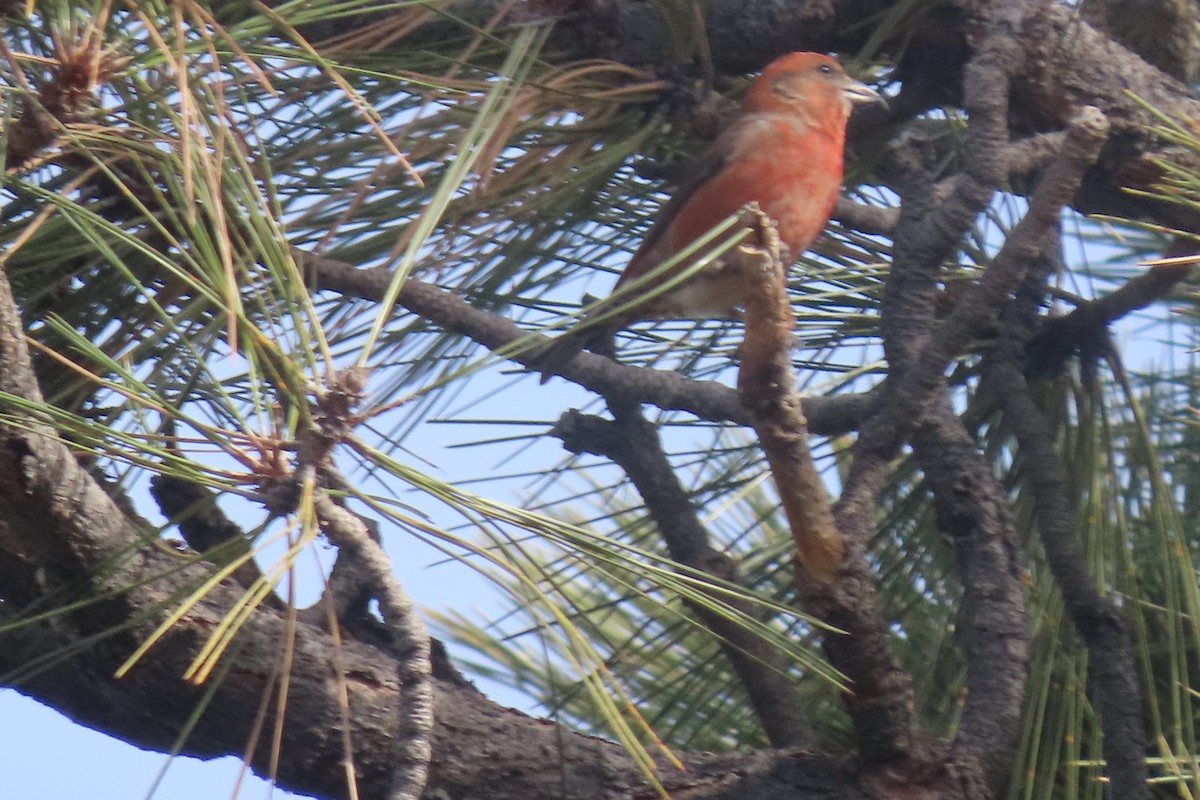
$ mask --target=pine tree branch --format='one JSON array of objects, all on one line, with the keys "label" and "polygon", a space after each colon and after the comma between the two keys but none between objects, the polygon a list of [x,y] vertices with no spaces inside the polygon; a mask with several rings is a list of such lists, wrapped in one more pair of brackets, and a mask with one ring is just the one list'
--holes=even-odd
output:
[{"label": "pine tree branch", "polygon": [[[1149,796],[1142,694],[1128,627],[1118,605],[1100,594],[1089,571],[1078,526],[1073,490],[1065,466],[1055,447],[1056,436],[1048,419],[1034,401],[1028,381],[1030,343],[1042,337],[1038,332],[1039,314],[1049,278],[1059,270],[1056,258],[1045,257],[1032,269],[1015,302],[1004,312],[996,344],[985,354],[980,394],[997,405],[1015,434],[1025,482],[1034,499],[1035,520],[1052,574],[1062,593],[1070,618],[1087,645],[1089,690],[1099,715],[1103,739],[1102,745],[1114,797],[1143,798]],[[1046,249],[1058,248],[1058,235],[1049,237]]]},{"label": "pine tree branch", "polygon": [[[334,375],[316,394],[310,426],[298,432],[295,479],[298,487],[308,487],[312,494],[312,510],[327,539],[339,549],[339,557],[348,556],[367,581],[373,598],[377,600],[395,663],[399,690],[393,773],[389,788],[389,800],[418,800],[427,784],[431,759],[431,736],[434,725],[432,667],[430,657],[430,637],[413,603],[396,578],[392,562],[363,520],[332,499],[326,487],[333,472],[333,450],[352,437],[357,421],[356,408],[361,402],[367,376],[364,368],[349,368]],[[344,484],[339,474],[334,481]]]},{"label": "pine tree branch", "polygon": [[951,537],[955,544],[959,580],[963,592],[962,615],[957,631],[967,666],[965,707],[952,746],[955,761],[979,771],[983,785],[994,786],[1008,774],[1010,756],[1016,737],[1028,672],[1029,640],[1024,575],[1007,494],[952,406],[944,385],[936,393],[913,436],[914,455],[932,492],[939,530]]},{"label": "pine tree branch", "polygon": [[426,786],[432,754],[431,737],[434,724],[434,687],[432,682],[429,638],[411,600],[395,578],[392,563],[381,546],[369,533],[362,520],[332,500],[325,489],[316,489],[314,508],[324,533],[340,552],[349,553],[370,577],[374,594],[379,601],[384,623],[391,636],[391,649],[395,657],[399,689],[394,771],[389,790],[389,800],[418,800]]},{"label": "pine tree branch", "polygon": [[[738,583],[737,565],[731,557],[714,549],[693,505],[663,451],[657,427],[645,419],[637,405],[613,403],[613,422],[571,410],[559,420],[552,432],[569,452],[594,454],[611,459],[624,471],[641,496],[673,561],[725,582]],[[777,648],[729,618],[702,604],[690,604],[692,610],[715,636],[743,686],[772,746],[781,747],[809,743],[812,732],[793,681],[788,677],[788,662]],[[743,615],[756,616],[753,607],[722,594],[719,600]]]},{"label": "pine tree branch", "polygon": [[[649,403],[663,409],[686,411],[703,420],[749,425],[749,414],[732,389],[716,382],[690,380],[677,373],[623,365],[601,355],[584,352],[562,368],[563,376],[613,401]],[[411,277],[402,288],[398,300],[401,306],[449,331],[462,334],[493,351],[510,351],[518,341],[537,342],[524,351],[511,353],[507,358],[537,371],[537,353],[549,340],[521,329],[509,319],[474,308],[453,293]],[[382,299],[391,280],[391,273],[379,268],[360,269],[346,263],[292,248],[299,264],[314,275],[315,287],[370,300]],[[816,397],[805,400],[811,430],[822,435],[839,435],[854,429],[874,401],[869,393],[831,397]]]},{"label": "pine tree branch", "polygon": [[845,548],[830,511],[828,491],[817,469],[808,442],[808,427],[796,383],[791,355],[794,314],[787,292],[786,273],[779,237],[771,220],[753,206],[745,213],[753,216],[758,241],[742,246],[737,256],[744,281],[757,289],[747,293],[744,338],[739,350],[738,394],[751,413],[752,424],[768,463],[796,548],[797,580],[835,581],[841,567]]},{"label": "pine tree branch", "polygon": [[1073,492],[1064,463],[1054,447],[1055,433],[1034,401],[1021,367],[1024,346],[1019,334],[1006,336],[988,355],[985,379],[1017,439],[1026,484],[1033,497],[1037,526],[1049,565],[1072,620],[1087,645],[1090,695],[1099,713],[1103,735],[1103,749],[1112,796],[1134,800],[1150,797],[1145,755],[1147,751],[1140,684],[1125,618],[1111,599],[1101,596],[1087,567],[1087,558],[1076,529]]},{"label": "pine tree branch", "polygon": [[[1152,266],[1145,272],[1130,279],[1114,291],[1097,299],[1081,303],[1068,314],[1046,319],[1037,334],[1028,341],[1025,357],[1025,372],[1028,377],[1035,378],[1057,373],[1071,355],[1078,354],[1086,361],[1105,352],[1109,345],[1108,325],[1143,309],[1169,295],[1195,272],[1196,264],[1186,262],[1182,263],[1165,263]],[[1178,237],[1164,256],[1168,258],[1194,254],[1199,249],[1193,241],[1184,237]]]},{"label": "pine tree branch", "polygon": [[822,642],[832,664],[851,680],[844,700],[854,726],[857,749],[869,772],[878,770],[895,761],[911,759],[914,727],[910,678],[894,658],[873,575],[862,540],[852,541],[839,530],[829,507],[828,492],[812,458],[802,402],[797,392],[790,354],[793,314],[786,290],[786,271],[774,226],[760,215],[758,240],[739,254],[746,279],[759,288],[747,297],[745,334],[737,383],[739,394],[751,412],[753,425],[767,459],[796,546],[797,582],[806,610],[843,633],[822,635]]},{"label": "pine tree branch", "polygon": [[[275,691],[281,642],[294,641],[287,715],[277,765],[266,742],[251,755],[257,773],[273,772],[279,787],[330,800],[348,799],[343,763],[342,699],[329,675],[335,662],[347,686],[354,766],[363,800],[387,798],[395,772],[395,724],[400,707],[397,661],[391,651],[348,636],[336,644],[324,629],[299,620],[294,628],[274,609],[258,607],[238,632],[235,662],[213,694],[180,678],[211,634],[242,600],[243,589],[231,581],[213,586],[123,680],[114,678],[115,668],[152,632],[162,613],[207,580],[209,570],[151,546],[38,416],[25,412],[18,424],[0,423],[0,679],[75,719],[144,748],[175,753],[180,729],[191,730],[181,752],[203,759],[243,753],[262,699]],[[486,796],[494,800],[624,800],[651,796],[655,790],[620,745],[576,734],[492,703],[435,661],[436,720],[433,728],[431,777],[424,798]],[[838,797],[867,800],[855,784],[852,767],[838,758],[775,750],[727,755],[682,754],[687,772],[664,769],[660,777],[668,791],[700,800]],[[0,391],[32,403],[41,402],[22,327],[5,275],[0,269]],[[39,614],[81,594],[90,600],[52,617]],[[546,759],[554,759],[562,770],[544,770]],[[192,716],[198,703],[206,704],[206,714]],[[22,613],[38,613],[37,620],[22,619]]]}]

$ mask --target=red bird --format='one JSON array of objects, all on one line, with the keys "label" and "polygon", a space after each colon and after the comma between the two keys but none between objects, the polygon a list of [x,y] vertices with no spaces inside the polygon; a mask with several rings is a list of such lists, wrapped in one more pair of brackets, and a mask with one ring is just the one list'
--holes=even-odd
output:
[{"label": "red bird", "polygon": [[[835,60],[820,53],[798,52],[780,57],[768,65],[750,87],[742,103],[740,115],[700,159],[694,171],[667,204],[617,282],[616,291],[650,272],[753,201],[775,223],[781,240],[793,259],[803,253],[825,228],[842,186],[845,129],[853,104],[883,100],[873,89],[849,77]],[[593,346],[638,320],[734,316],[749,287],[735,269],[727,269],[718,260],[680,285],[640,304],[636,302],[689,266],[686,260],[612,301],[621,306],[637,305],[607,321],[557,337],[540,359],[543,383],[584,347]],[[613,312],[602,304],[588,316]]]}]

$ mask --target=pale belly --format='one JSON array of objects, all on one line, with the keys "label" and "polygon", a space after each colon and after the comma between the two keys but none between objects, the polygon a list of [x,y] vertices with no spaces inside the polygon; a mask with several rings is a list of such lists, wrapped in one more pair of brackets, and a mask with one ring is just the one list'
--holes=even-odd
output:
[{"label": "pale belly", "polygon": [[732,318],[738,316],[738,309],[745,304],[745,293],[750,282],[732,266],[714,265],[690,279],[657,302],[651,311],[656,318],[666,319],[681,318]]},{"label": "pale belly", "polygon": [[[753,291],[758,282],[732,259],[728,257],[717,261],[656,301],[648,312],[649,317],[661,319],[688,318],[737,318],[746,301],[747,292]],[[809,216],[802,222],[792,206],[799,203],[811,204],[815,199],[811,196],[805,197],[775,197],[764,209],[776,223],[781,240],[805,248],[819,236],[824,227],[827,214],[819,218],[820,225]],[[831,210],[838,194],[835,190],[816,200]],[[789,266],[803,252],[792,252],[785,246],[783,255]]]}]

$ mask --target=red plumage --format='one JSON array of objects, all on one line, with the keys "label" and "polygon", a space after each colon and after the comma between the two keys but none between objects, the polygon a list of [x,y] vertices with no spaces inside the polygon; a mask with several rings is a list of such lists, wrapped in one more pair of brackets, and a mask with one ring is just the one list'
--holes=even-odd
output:
[{"label": "red plumage", "polygon": [[[798,257],[824,230],[842,185],[845,128],[853,103],[880,100],[874,90],[848,77],[834,59],[819,53],[791,53],[770,63],[747,91],[737,120],[709,147],[691,175],[662,210],[656,222],[615,285],[618,290],[649,273],[753,201],[774,222],[781,240],[793,257]],[[729,316],[743,304],[748,283],[719,261],[651,300],[636,305],[636,300],[689,266],[686,261],[629,291],[613,302],[636,307],[597,327],[565,333],[553,343],[542,358],[543,382],[581,349],[638,320]],[[605,313],[603,305],[591,313]]]}]

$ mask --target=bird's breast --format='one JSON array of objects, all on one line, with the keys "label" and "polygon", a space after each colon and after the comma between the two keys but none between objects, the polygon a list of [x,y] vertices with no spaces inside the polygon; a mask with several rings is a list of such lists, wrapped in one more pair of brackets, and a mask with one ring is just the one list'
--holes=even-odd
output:
[{"label": "bird's breast", "polygon": [[818,132],[801,135],[771,126],[739,142],[727,168],[698,189],[681,212],[670,233],[672,250],[677,252],[726,218],[753,201],[776,225],[781,239],[795,258],[807,249],[825,227],[841,188],[843,156],[841,139]]},{"label": "bird's breast", "polygon": [[[781,241],[794,259],[804,252],[824,229],[842,186],[843,138],[837,131],[807,129],[769,114],[754,119],[745,120],[721,171],[695,188],[655,245],[638,256],[622,276],[622,281],[637,278],[696,241],[718,224],[753,202],[775,223]],[[744,275],[730,264],[718,262],[658,299],[644,311],[648,317],[669,318],[727,316],[744,304],[747,287]]]}]

